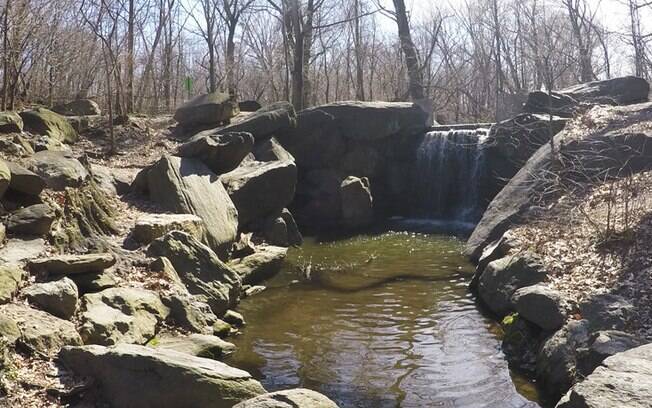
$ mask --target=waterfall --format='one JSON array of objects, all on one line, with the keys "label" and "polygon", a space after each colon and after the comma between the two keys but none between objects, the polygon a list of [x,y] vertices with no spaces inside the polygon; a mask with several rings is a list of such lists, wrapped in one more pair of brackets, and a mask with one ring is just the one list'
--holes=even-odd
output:
[{"label": "waterfall", "polygon": [[481,216],[485,206],[483,190],[488,177],[483,144],[488,134],[488,129],[482,128],[471,130],[453,130],[433,131],[426,134],[416,153],[415,173],[412,178],[413,200],[413,213],[417,216],[464,222],[477,222]]}]

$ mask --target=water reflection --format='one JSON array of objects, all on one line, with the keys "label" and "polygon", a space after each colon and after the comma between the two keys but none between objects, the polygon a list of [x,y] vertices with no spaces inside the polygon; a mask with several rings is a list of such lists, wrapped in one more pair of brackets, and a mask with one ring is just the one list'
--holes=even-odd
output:
[{"label": "water reflection", "polygon": [[[480,314],[466,288],[472,267],[459,255],[461,242],[449,237],[402,233],[387,233],[374,236],[359,237],[319,244],[308,240],[303,248],[292,251],[285,270],[269,284],[268,290],[242,302],[239,308],[248,321],[247,329],[233,340],[239,348],[229,362],[250,372],[270,390],[302,386],[321,391],[344,407],[534,407],[539,406],[518,393],[501,352],[499,341],[491,329],[492,323]],[[309,274],[310,282],[298,279]]]}]

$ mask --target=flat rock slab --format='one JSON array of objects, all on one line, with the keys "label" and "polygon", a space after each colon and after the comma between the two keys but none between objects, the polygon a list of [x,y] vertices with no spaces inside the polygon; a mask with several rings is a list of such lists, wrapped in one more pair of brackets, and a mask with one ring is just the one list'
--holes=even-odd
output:
[{"label": "flat rock slab", "polygon": [[236,346],[231,343],[227,342],[216,336],[201,334],[191,334],[187,336],[179,335],[165,334],[158,337],[157,341],[147,344],[158,349],[167,349],[189,354],[194,356],[218,360],[222,359],[225,356],[232,353],[236,350]]},{"label": "flat rock slab", "polygon": [[255,253],[238,260],[233,261],[228,265],[238,273],[245,284],[253,285],[270,278],[279,272],[284,260],[287,255],[288,249],[284,247],[272,246],[258,246]]},{"label": "flat rock slab", "polygon": [[652,343],[617,354],[606,359],[594,372],[581,382],[575,385],[562,399],[556,408],[609,408],[616,407],[639,408],[649,408],[652,400]]},{"label": "flat rock slab", "polygon": [[85,344],[113,345],[119,343],[131,343],[144,344],[155,336],[158,325],[168,317],[169,311],[155,292],[138,288],[110,288],[98,293],[83,295],[80,316],[81,325],[80,332]]},{"label": "flat rock slab", "polygon": [[46,272],[51,275],[71,275],[92,272],[100,272],[114,265],[116,261],[114,255],[107,253],[101,253],[97,254],[75,255],[64,255],[38,259],[29,262],[29,269],[33,272]]},{"label": "flat rock slab", "polygon": [[51,356],[55,355],[61,347],[68,345],[81,345],[82,341],[73,323],[60,319],[42,311],[34,309],[24,305],[14,304],[0,305],[0,315],[12,320],[20,330],[20,341],[28,347],[33,349],[41,353]]},{"label": "flat rock slab", "polygon": [[237,403],[265,393],[263,387],[246,372],[217,361],[193,356],[172,350],[154,349],[143,346],[121,344],[110,348],[100,346],[66,347],[58,354],[62,363],[76,374],[95,378],[101,389],[103,396],[112,406],[126,408],[167,408],[190,407],[231,407]]},{"label": "flat rock slab", "polygon": [[195,215],[191,214],[146,214],[138,219],[135,224],[133,231],[133,238],[140,243],[147,244],[161,237],[171,231],[177,230],[185,232],[200,240],[203,238],[204,232],[203,223],[202,219]]},{"label": "flat rock slab", "polygon": [[14,264],[22,264],[31,259],[36,258],[44,253],[46,249],[45,239],[37,238],[35,239],[26,240],[16,239],[11,239],[7,241],[5,245],[0,251],[0,261],[5,263]]},{"label": "flat rock slab", "polygon": [[325,396],[317,392],[307,389],[291,389],[264,394],[238,404],[233,408],[338,408],[337,404]]}]

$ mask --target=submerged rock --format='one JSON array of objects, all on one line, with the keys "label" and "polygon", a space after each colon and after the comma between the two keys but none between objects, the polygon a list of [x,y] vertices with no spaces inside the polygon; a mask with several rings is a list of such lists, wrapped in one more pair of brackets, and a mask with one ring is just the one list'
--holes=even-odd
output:
[{"label": "submerged rock", "polygon": [[280,391],[269,393],[244,401],[234,406],[234,408],[336,408],[339,406],[325,396],[317,392],[307,389],[295,389]]},{"label": "submerged rock", "polygon": [[81,324],[80,333],[85,344],[91,344],[112,345],[120,343],[131,343],[144,344],[156,334],[157,326],[168,317],[169,311],[156,293],[148,290],[136,288],[110,288],[98,293],[83,295],[80,310],[80,318]]},{"label": "submerged rock", "polygon": [[78,290],[76,285],[70,278],[63,278],[57,281],[34,284],[26,288],[23,292],[27,299],[49,313],[66,320],[70,319],[76,311],[78,296]]},{"label": "submerged rock", "polygon": [[78,375],[93,377],[99,386],[103,397],[115,407],[162,408],[193,407],[230,407],[239,402],[264,393],[263,387],[246,372],[217,361],[193,356],[172,350],[154,349],[143,346],[121,344],[110,348],[100,346],[66,347],[59,353],[59,357],[64,365]]}]

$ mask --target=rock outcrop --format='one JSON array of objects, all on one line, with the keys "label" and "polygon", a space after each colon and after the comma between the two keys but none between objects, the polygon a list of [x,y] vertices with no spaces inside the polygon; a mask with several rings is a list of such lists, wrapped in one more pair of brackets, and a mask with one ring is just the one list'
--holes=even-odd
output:
[{"label": "rock outcrop", "polygon": [[193,356],[173,350],[155,349],[143,346],[121,344],[115,347],[89,346],[64,348],[58,355],[63,364],[78,375],[93,377],[99,386],[103,397],[114,406],[119,407],[161,408],[192,407],[230,407],[240,402],[264,393],[263,387],[246,372],[217,361]]},{"label": "rock outcrop", "polygon": [[221,256],[226,257],[230,251],[231,245],[235,240],[238,228],[238,212],[231,199],[216,175],[200,161],[194,159],[165,156],[150,168],[142,171],[146,172],[147,188],[150,198],[168,211],[195,215],[203,219],[206,235],[204,240]]},{"label": "rock outcrop", "polygon": [[228,121],[238,113],[238,107],[236,103],[231,100],[228,94],[213,92],[215,93],[203,94],[192,99],[177,109],[174,115],[174,119],[180,124],[185,127],[194,128],[215,125],[215,126]]}]

